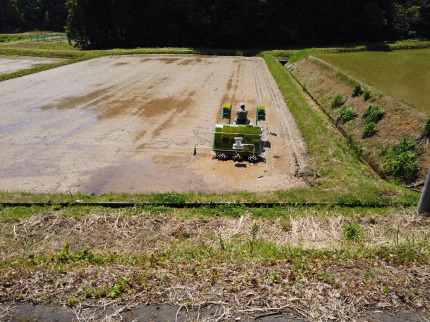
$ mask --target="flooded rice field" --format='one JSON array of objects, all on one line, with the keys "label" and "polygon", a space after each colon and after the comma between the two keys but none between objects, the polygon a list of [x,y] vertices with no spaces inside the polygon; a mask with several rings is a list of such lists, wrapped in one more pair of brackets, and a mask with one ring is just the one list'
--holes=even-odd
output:
[{"label": "flooded rice field", "polygon": [[[154,56],[116,56],[94,59],[2,82],[0,86],[0,190],[6,191],[107,193],[112,192],[142,193],[149,192],[186,192],[190,191],[223,192],[247,190],[256,191],[283,189],[305,185],[297,175],[305,164],[305,146],[278,88],[262,58],[158,55]],[[222,103],[232,103],[235,110],[242,101],[246,103],[251,119],[255,118],[256,105],[266,105],[268,113],[267,121],[260,124],[264,127],[263,138],[267,142],[264,161],[256,163],[214,160],[211,148],[214,125],[220,121]]]}]

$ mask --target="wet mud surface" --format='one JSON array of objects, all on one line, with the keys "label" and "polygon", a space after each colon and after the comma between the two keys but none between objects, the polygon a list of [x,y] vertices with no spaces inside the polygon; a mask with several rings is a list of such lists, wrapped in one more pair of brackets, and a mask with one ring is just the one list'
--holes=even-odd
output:
[{"label": "wet mud surface", "polygon": [[[304,182],[297,175],[305,167],[305,146],[278,88],[261,58],[159,55],[155,56],[117,56],[100,58],[2,82],[0,88],[0,149],[0,190],[7,191],[108,193],[113,192],[141,193],[150,192],[186,192],[190,191],[223,192],[246,190],[251,191],[263,191],[303,186]],[[267,121],[260,124],[264,128],[263,139],[267,142],[263,161],[256,163],[214,160],[211,147],[214,125],[219,122],[222,103],[232,103],[235,110],[242,101],[246,103],[251,119],[255,118],[256,105],[266,105],[268,113]]]},{"label": "wet mud surface", "polygon": [[11,73],[24,69],[26,69],[45,64],[53,63],[61,60],[62,59],[51,58],[29,57],[19,57],[1,56],[0,54],[0,74],[4,74]]}]

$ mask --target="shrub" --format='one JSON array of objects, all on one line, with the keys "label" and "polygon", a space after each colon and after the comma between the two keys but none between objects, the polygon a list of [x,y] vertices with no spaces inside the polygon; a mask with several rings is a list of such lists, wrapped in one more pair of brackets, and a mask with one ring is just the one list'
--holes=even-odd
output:
[{"label": "shrub", "polygon": [[370,122],[365,124],[363,129],[363,133],[362,137],[364,138],[373,136],[378,130],[377,126],[375,122]]},{"label": "shrub", "polygon": [[361,85],[359,84],[357,84],[356,86],[355,84],[352,95],[353,97],[357,97],[361,95],[362,93],[363,95],[363,89]]},{"label": "shrub", "polygon": [[425,123],[423,127],[424,134],[428,137],[430,137],[430,118],[428,118]]},{"label": "shrub", "polygon": [[393,149],[388,149],[386,157],[384,164],[384,172],[388,175],[393,176],[397,180],[399,180],[405,183],[413,181],[416,178],[418,170],[417,158],[416,145],[415,141],[405,136]]},{"label": "shrub", "polygon": [[399,141],[399,143],[392,149],[397,153],[401,153],[411,151],[415,152],[416,144],[416,142],[412,139],[408,137],[404,137],[403,139]]},{"label": "shrub", "polygon": [[364,92],[364,96],[363,97],[365,101],[369,100],[371,96],[371,92],[369,90],[365,90]]},{"label": "shrub", "polygon": [[337,95],[332,99],[331,104],[331,108],[336,108],[342,106],[345,102],[345,100],[343,96],[341,95]]},{"label": "shrub", "polygon": [[373,123],[371,122],[376,123],[385,115],[385,111],[378,105],[369,105],[369,106],[365,112],[362,117],[363,121],[364,124]]},{"label": "shrub", "polygon": [[340,110],[340,115],[338,120],[343,123],[345,123],[353,119],[357,116],[357,112],[356,111],[353,107],[346,105],[344,106],[342,106]]}]

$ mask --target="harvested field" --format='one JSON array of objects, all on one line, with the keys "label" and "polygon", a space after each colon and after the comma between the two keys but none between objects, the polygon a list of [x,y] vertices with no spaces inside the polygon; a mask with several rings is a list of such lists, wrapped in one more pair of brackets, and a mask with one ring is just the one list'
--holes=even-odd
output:
[{"label": "harvested field", "polygon": [[[0,158],[0,190],[7,191],[108,193],[113,192],[184,192],[193,191],[222,192],[246,190],[251,191],[262,191],[303,186],[304,182],[297,176],[305,165],[305,146],[279,90],[262,58],[157,55],[153,56],[114,56],[95,59],[3,82],[0,91],[0,110],[2,117],[0,124],[0,144],[2,151]],[[254,118],[256,105],[267,105],[268,121],[261,124],[265,130],[263,136],[270,147],[266,148],[265,161],[253,164],[247,162],[221,161],[212,159],[211,144],[215,124],[220,121],[220,108],[225,101],[236,107],[243,100],[250,110],[250,117]],[[195,147],[198,155],[192,155]]]},{"label": "harvested field", "polygon": [[25,56],[19,57],[0,56],[0,74],[5,74],[15,72],[21,70],[31,68],[40,65],[52,63],[59,61],[59,59],[55,58],[26,57]]}]

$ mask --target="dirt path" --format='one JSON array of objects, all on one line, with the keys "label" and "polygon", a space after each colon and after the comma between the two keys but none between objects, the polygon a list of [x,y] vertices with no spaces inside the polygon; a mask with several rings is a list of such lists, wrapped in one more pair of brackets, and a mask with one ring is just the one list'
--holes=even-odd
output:
[{"label": "dirt path", "polygon": [[[242,190],[255,191],[286,189],[304,184],[296,175],[305,164],[305,146],[282,97],[262,58],[163,55],[165,56],[117,56],[95,59],[4,82],[0,88],[0,146],[2,150],[0,158],[0,189],[9,191],[68,192],[106,193],[111,192],[178,192],[197,191],[218,192]],[[255,164],[213,160],[211,150],[212,133],[215,123],[220,122],[220,106],[227,101],[236,105],[243,100],[250,110],[250,117],[255,117],[255,106],[262,104],[268,107],[268,121],[263,123],[265,138],[271,143],[265,154],[266,162]],[[197,147],[197,156],[192,154]]]}]

